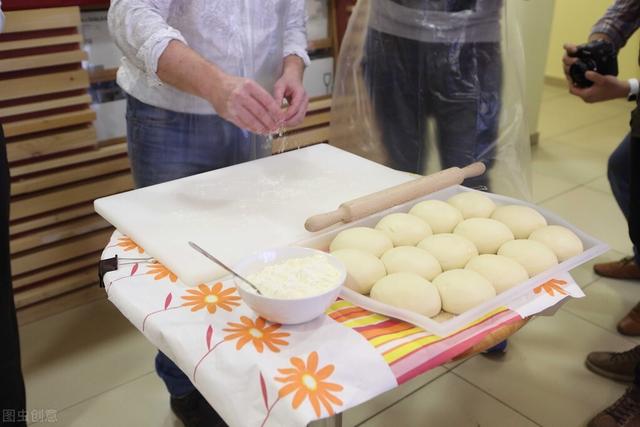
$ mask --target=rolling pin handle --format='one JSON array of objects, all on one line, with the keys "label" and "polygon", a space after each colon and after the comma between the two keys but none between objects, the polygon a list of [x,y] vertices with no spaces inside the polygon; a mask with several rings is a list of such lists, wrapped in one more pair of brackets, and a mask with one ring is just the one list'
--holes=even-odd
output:
[{"label": "rolling pin handle", "polygon": [[486,171],[486,165],[482,162],[476,162],[469,165],[463,168],[462,167],[462,172],[465,179],[479,176],[483,175]]},{"label": "rolling pin handle", "polygon": [[321,214],[315,215],[307,219],[305,223],[305,228],[307,231],[314,232],[322,230],[342,221],[347,219],[346,213],[342,207],[334,211]]}]

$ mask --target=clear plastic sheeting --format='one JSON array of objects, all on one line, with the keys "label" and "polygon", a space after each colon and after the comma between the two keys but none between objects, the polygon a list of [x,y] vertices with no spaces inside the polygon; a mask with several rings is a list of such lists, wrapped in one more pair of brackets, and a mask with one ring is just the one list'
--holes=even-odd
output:
[{"label": "clear plastic sheeting", "polygon": [[465,166],[475,161],[483,161],[490,170],[485,176],[466,180],[465,185],[530,200],[529,171],[530,155],[529,134],[524,115],[523,97],[524,61],[521,39],[516,23],[505,21],[506,7],[502,0],[358,0],[342,44],[336,73],[331,124],[331,143],[336,146],[399,170],[421,174],[428,174],[448,167]]}]

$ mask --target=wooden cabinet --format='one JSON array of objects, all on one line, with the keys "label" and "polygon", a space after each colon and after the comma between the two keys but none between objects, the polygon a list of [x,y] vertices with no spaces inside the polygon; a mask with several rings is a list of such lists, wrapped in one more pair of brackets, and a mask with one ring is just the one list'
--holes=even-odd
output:
[{"label": "wooden cabinet", "polygon": [[113,144],[98,143],[94,123],[96,116],[88,92],[89,76],[81,63],[88,57],[82,47],[82,37],[79,30],[80,12],[79,7],[57,7],[55,8],[14,11],[7,11],[5,31],[0,38],[0,121],[4,129],[11,177],[10,248],[15,299],[20,318],[48,314],[44,307],[64,307],[56,299],[69,300],[70,294],[79,293],[86,297],[101,297],[102,293],[97,288],[97,260],[112,231],[109,224],[93,212],[92,201],[97,197],[133,188],[124,141]]}]

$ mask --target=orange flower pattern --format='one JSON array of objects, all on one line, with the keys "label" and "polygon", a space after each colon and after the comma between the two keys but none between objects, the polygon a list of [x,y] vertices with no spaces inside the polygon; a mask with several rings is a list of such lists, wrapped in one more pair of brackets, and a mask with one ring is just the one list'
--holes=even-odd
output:
[{"label": "orange flower pattern", "polygon": [[155,280],[158,281],[168,277],[171,282],[174,283],[177,281],[177,276],[168,269],[162,264],[158,262],[154,262],[150,264],[149,270],[145,273],[148,274],[153,275]]},{"label": "orange flower pattern", "polygon": [[206,307],[210,314],[214,314],[218,307],[229,312],[236,306],[240,306],[240,296],[232,295],[236,289],[232,287],[224,289],[222,283],[218,282],[210,287],[204,284],[200,284],[196,289],[188,289],[187,291],[190,295],[180,297],[186,301],[182,306],[192,306],[191,311],[194,312],[202,309]]},{"label": "orange flower pattern", "polygon": [[318,368],[318,355],[315,351],[309,354],[306,362],[302,359],[297,357],[293,357],[289,360],[293,368],[278,369],[279,373],[284,377],[276,377],[275,380],[285,384],[279,391],[279,398],[283,398],[290,394],[295,392],[292,403],[293,409],[297,409],[304,401],[308,399],[317,417],[321,416],[321,404],[329,415],[334,415],[334,410],[333,405],[340,406],[344,403],[333,394],[343,390],[343,386],[338,384],[325,381],[335,370],[334,365],[329,364],[319,369]]},{"label": "orange flower pattern", "polygon": [[137,244],[131,239],[128,237],[124,236],[119,238],[119,243],[116,245],[120,247],[126,252],[132,250],[137,249],[139,254],[140,254],[144,253],[144,249]]},{"label": "orange flower pattern", "polygon": [[562,287],[568,283],[565,281],[554,279],[552,279],[535,288],[534,291],[535,294],[539,294],[543,291],[547,292],[548,296],[555,296],[555,292],[564,295],[569,295]]},{"label": "orange flower pattern", "polygon": [[236,349],[240,350],[247,344],[251,342],[258,353],[262,353],[265,346],[273,352],[280,352],[279,346],[285,346],[290,343],[282,339],[291,335],[285,332],[277,332],[282,326],[278,324],[272,324],[267,326],[265,319],[259,317],[254,321],[243,315],[240,319],[241,323],[228,322],[229,328],[224,329],[225,332],[231,332],[223,340],[228,341],[237,340]]}]

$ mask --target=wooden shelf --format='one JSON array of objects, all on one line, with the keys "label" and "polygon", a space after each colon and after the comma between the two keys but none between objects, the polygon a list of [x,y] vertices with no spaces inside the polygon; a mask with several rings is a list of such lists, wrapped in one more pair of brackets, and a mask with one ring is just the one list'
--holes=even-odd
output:
[{"label": "wooden shelf", "polygon": [[[12,9],[10,4],[5,0],[2,4],[3,10],[8,11],[6,14],[4,33],[14,33],[32,31],[38,31],[61,28],[78,27],[81,22],[79,9],[72,7],[53,7],[46,9],[25,10],[18,12],[10,12]],[[18,0],[23,6],[30,1],[27,0]],[[37,4],[43,2],[43,0],[37,0]],[[21,9],[29,9],[25,7]]]},{"label": "wooden shelf", "polygon": [[322,39],[309,41],[308,46],[308,50],[310,51],[328,49],[333,47],[333,42],[331,38],[324,38],[326,39]]},{"label": "wooden shelf", "polygon": [[108,69],[94,70],[89,71],[90,81],[92,83],[96,83],[116,80],[117,73],[118,69],[117,68]]},{"label": "wooden shelf", "polygon": [[42,47],[56,45],[61,45],[75,43],[82,43],[82,36],[78,34],[68,34],[70,35],[65,35],[19,40],[8,41],[0,42],[0,52],[5,51],[38,47]]},{"label": "wooden shelf", "polygon": [[109,7],[110,1],[108,0],[2,0],[2,7],[4,11],[20,10],[40,8],[51,8],[69,6],[94,6],[106,9]]},{"label": "wooden shelf", "polygon": [[99,296],[104,297],[104,292],[96,287],[99,255],[113,231],[110,224],[94,213],[92,203],[95,198],[131,189],[133,185],[125,144],[98,145],[94,125],[96,114],[90,107],[89,76],[80,63],[88,58],[81,46],[83,40],[78,27],[81,21],[79,7],[59,7],[17,11],[12,7],[53,6],[81,3],[60,1],[5,1],[2,6],[6,13],[6,32],[0,35],[0,117],[6,136],[12,188],[10,233],[11,261],[16,304],[20,308],[19,315],[22,320],[37,318]]}]

